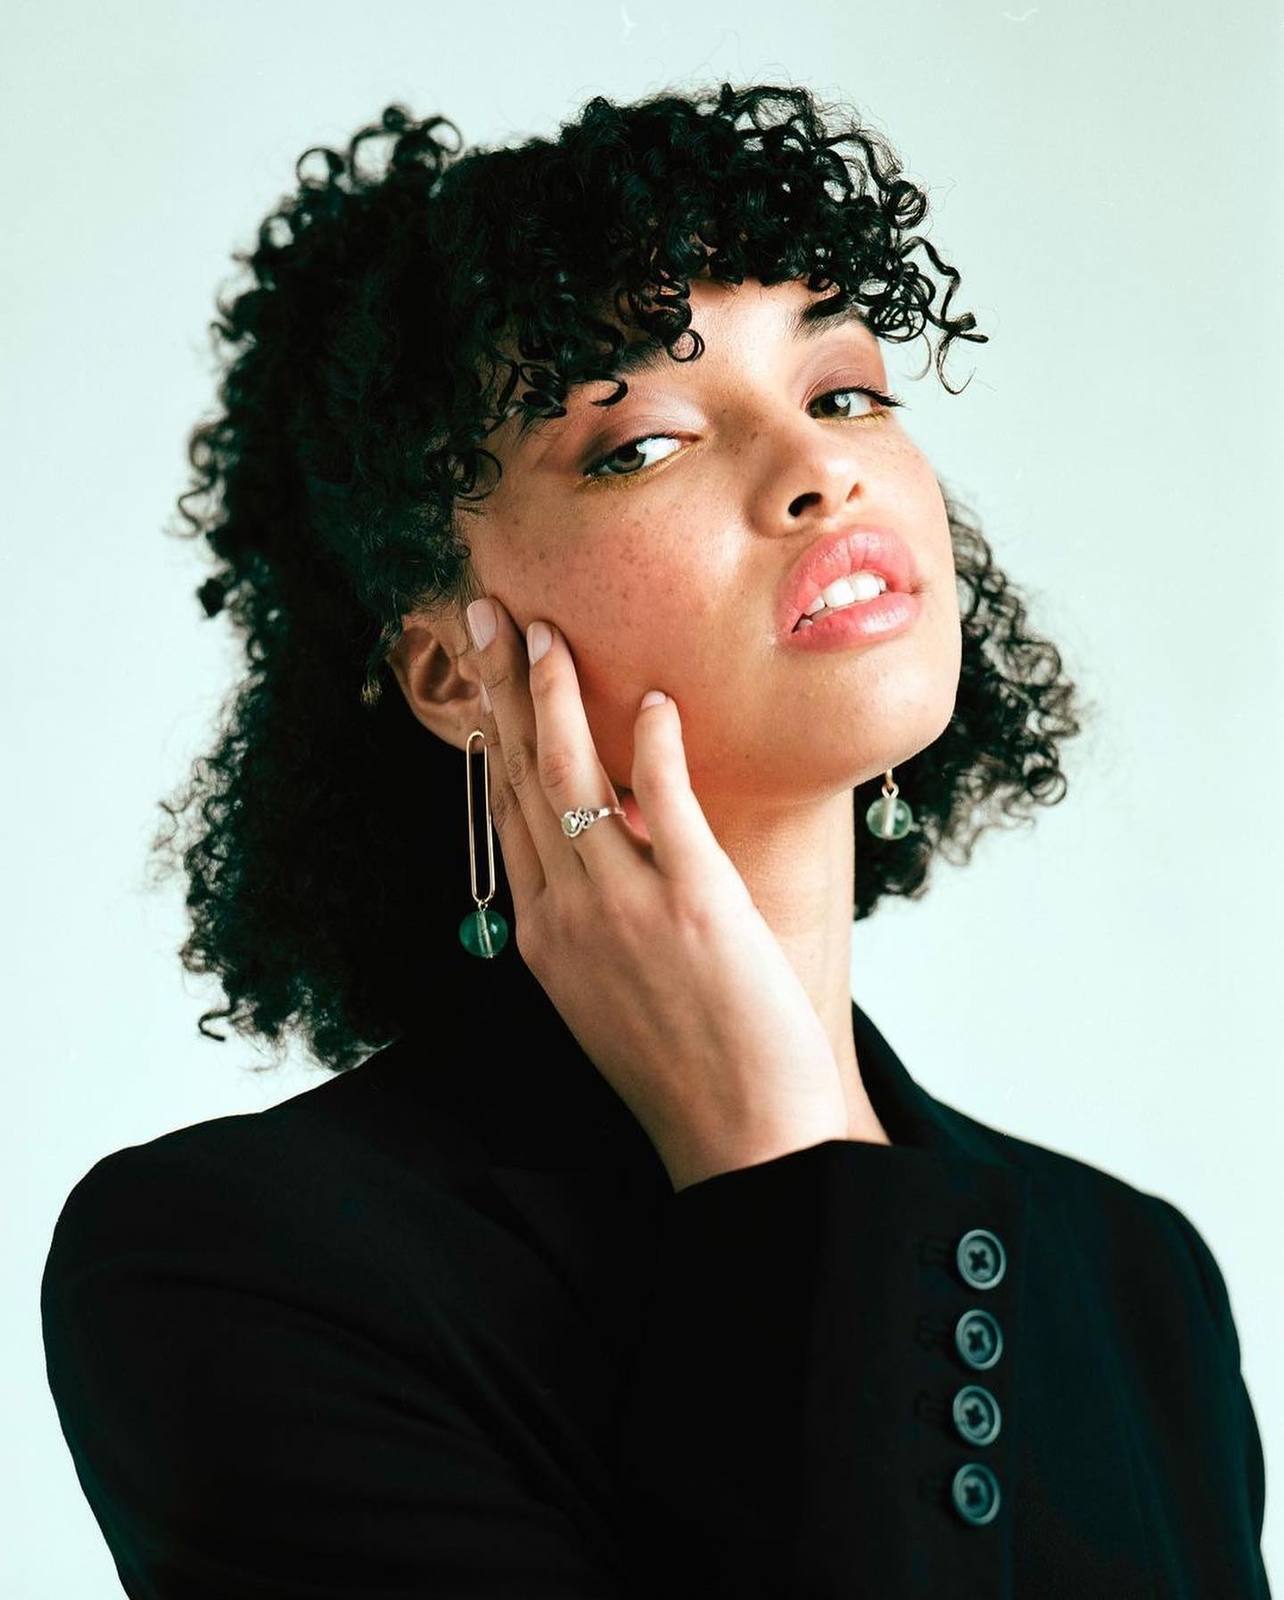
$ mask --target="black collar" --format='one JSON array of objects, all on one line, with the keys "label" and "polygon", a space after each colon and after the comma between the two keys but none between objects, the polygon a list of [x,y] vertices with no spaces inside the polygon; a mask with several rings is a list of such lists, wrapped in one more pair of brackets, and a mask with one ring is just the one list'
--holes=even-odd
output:
[{"label": "black collar", "polygon": [[[432,986],[438,995],[431,1026],[408,1034],[369,1062],[397,1078],[399,1090],[423,1107],[426,1118],[444,1116],[487,1166],[546,1172],[624,1172],[658,1188],[668,1178],[640,1124],[589,1058],[512,944],[491,961],[473,957],[460,948],[437,963]],[[994,1132],[937,1100],[917,1083],[865,1011],[852,1000],[852,1027],[858,1061],[869,1098],[893,1145],[1006,1164]]]}]

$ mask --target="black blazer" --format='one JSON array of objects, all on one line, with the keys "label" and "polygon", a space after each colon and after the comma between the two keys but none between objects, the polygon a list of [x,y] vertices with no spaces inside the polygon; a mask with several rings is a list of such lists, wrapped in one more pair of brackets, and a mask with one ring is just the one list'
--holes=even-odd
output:
[{"label": "black blazer", "polygon": [[461,1033],[449,1059],[410,1036],[267,1111],[215,1118],[106,1155],[70,1191],[52,1236],[40,1294],[49,1383],[79,1478],[129,1595],[141,1600],[592,1600],[783,1596],[884,1600],[1256,1600],[1269,1594],[1260,1550],[1265,1467],[1224,1280],[1202,1237],[1174,1205],[1077,1160],[984,1126],[920,1089],[860,1007],[851,1010],[860,1068],[892,1146],[832,1140],[674,1191],[641,1127],[586,1056],[514,949],[492,963],[457,954],[448,975]]}]

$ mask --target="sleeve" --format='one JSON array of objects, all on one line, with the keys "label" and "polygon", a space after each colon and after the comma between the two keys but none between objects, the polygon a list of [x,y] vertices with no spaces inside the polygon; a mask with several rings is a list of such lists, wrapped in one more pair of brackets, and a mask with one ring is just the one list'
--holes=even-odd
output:
[{"label": "sleeve", "polygon": [[665,1218],[660,1264],[621,1418],[624,1489],[639,1596],[807,1597],[811,1600],[1009,1594],[1011,1585],[1010,1426],[1002,1429],[1020,1360],[1021,1283],[1029,1207],[1029,1178],[1009,1166],[915,1148],[833,1140],[703,1180],[673,1194]]},{"label": "sleeve", "polygon": [[323,1268],[290,1274],[262,1243],[262,1220],[219,1204],[174,1203],[186,1188],[132,1160],[134,1149],[101,1161],[71,1192],[55,1227],[41,1285],[41,1310],[49,1385],[80,1484],[110,1549],[124,1592],[134,1600],[495,1600],[610,1600],[621,1591],[618,1576],[562,1510],[544,1502],[433,1372],[431,1355],[388,1348],[293,1290]]},{"label": "sleeve", "polygon": [[1201,1283],[1223,1355],[1230,1413],[1238,1443],[1238,1480],[1243,1520],[1242,1536],[1252,1552],[1255,1584],[1252,1595],[1269,1596],[1268,1582],[1261,1548],[1265,1506],[1265,1467],[1263,1447],[1255,1414],[1243,1375],[1241,1349],[1225,1279],[1208,1244],[1190,1219],[1173,1203],[1160,1196],[1151,1196],[1176,1226],[1192,1258]]}]

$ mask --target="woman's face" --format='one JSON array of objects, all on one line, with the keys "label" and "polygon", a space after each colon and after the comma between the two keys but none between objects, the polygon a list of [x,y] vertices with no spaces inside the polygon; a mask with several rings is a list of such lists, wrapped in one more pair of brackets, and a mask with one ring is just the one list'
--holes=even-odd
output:
[{"label": "woman's face", "polygon": [[[589,404],[613,392],[611,383],[593,383],[567,397],[567,413],[520,440],[515,416],[486,441],[503,466],[502,480],[463,526],[478,584],[502,603],[522,631],[536,617],[553,621],[568,641],[597,751],[618,792],[629,790],[638,700],[656,686],[677,701],[691,780],[708,811],[748,801],[785,807],[849,789],[922,750],[941,734],[953,713],[961,660],[961,636],[949,526],[936,474],[891,411],[858,393],[825,399],[827,392],[867,386],[888,392],[880,341],[859,321],[835,321],[812,339],[791,337],[787,324],[815,295],[801,280],[767,288],[755,279],[734,286],[697,279],[691,286],[692,322],[707,346],[696,361],[674,362],[661,350],[658,365],[629,375],[626,399],[609,409]],[[921,613],[909,630],[879,643],[824,650],[794,649],[776,637],[775,620],[781,580],[807,545],[856,521],[892,528],[910,545],[922,580]]]}]

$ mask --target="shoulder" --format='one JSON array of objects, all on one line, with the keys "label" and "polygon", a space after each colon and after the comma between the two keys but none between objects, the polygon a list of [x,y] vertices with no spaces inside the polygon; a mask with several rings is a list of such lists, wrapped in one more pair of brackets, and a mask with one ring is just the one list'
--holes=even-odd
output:
[{"label": "shoulder", "polygon": [[54,1221],[41,1295],[51,1303],[61,1293],[110,1276],[116,1282],[188,1272],[248,1285],[313,1284],[336,1274],[373,1292],[396,1293],[414,1251],[426,1237],[453,1238],[472,1227],[457,1200],[459,1151],[442,1119],[424,1108],[420,1127],[414,1101],[390,1091],[390,1052],[379,1052],[346,1073],[333,1075],[265,1110],[214,1117],[104,1154],[73,1184]]},{"label": "shoulder", "polygon": [[275,1188],[297,1194],[300,1176],[311,1166],[324,1171],[323,1149],[341,1123],[327,1112],[336,1096],[351,1101],[356,1080],[369,1063],[351,1073],[329,1078],[265,1110],[222,1115],[180,1127],[105,1153],[71,1186],[58,1220],[59,1228],[103,1215],[114,1218],[137,1210],[151,1215],[158,1201],[189,1207],[189,1222],[215,1196],[221,1210],[252,1192]]}]

